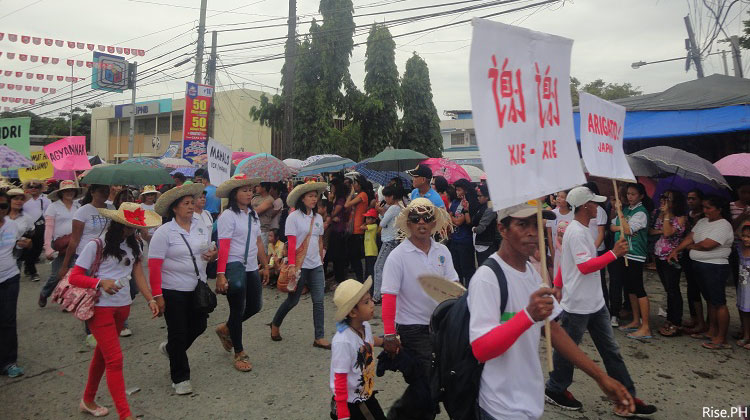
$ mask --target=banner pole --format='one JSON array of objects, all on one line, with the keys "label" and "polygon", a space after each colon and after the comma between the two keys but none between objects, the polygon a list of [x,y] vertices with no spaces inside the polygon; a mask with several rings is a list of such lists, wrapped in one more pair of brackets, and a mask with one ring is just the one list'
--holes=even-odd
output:
[{"label": "banner pole", "polygon": [[[620,200],[619,195],[619,191],[617,187],[617,181],[614,179],[612,179],[613,186],[615,195],[616,203],[620,204],[619,206],[616,206],[617,210],[617,214],[620,220],[620,229],[621,237],[624,238],[625,236],[624,228],[623,224],[624,216],[621,209],[621,204]],[[623,257],[624,259],[624,263],[627,268],[628,265],[628,261],[627,257]]]},{"label": "banner pole", "polygon": [[[542,272],[541,275],[545,286],[551,287],[548,271],[544,235],[544,231],[545,227],[543,221],[541,199],[536,199],[539,249],[541,268]],[[551,329],[549,319],[545,319],[545,334],[547,353],[547,359],[548,369],[550,372],[554,370],[552,355],[551,334]]]}]

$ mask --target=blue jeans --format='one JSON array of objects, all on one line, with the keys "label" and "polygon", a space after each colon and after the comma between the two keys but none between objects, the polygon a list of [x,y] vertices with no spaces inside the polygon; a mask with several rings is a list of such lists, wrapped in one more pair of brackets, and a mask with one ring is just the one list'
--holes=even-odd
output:
[{"label": "blue jeans", "polygon": [[229,304],[230,310],[229,316],[226,324],[229,331],[235,353],[241,353],[244,349],[242,341],[242,323],[260,311],[262,307],[262,284],[257,270],[248,272],[245,271],[245,265],[239,262],[227,263],[225,273],[228,283],[227,300]]},{"label": "blue jeans", "polygon": [[[47,298],[52,294],[55,288],[59,281],[57,277],[58,272],[62,265],[65,255],[61,252],[51,263],[50,275],[48,279],[42,288],[40,295]],[[71,258],[69,264],[71,265],[67,268],[72,268],[76,259]]]},{"label": "blue jeans", "polygon": [[[620,352],[610,322],[610,314],[605,305],[595,313],[583,315],[570,313],[563,311],[561,318],[561,326],[575,343],[579,344],[585,331],[588,330],[605,366],[608,375],[623,384],[632,396],[636,396],[634,385]],[[552,392],[559,393],[566,391],[571,384],[573,378],[574,366],[556,350],[553,355],[554,370],[549,375],[549,379],[546,384],[546,389]]]},{"label": "blue jeans", "polygon": [[286,300],[279,307],[271,323],[279,328],[289,311],[298,304],[303,289],[307,285],[310,291],[313,304],[313,316],[315,341],[324,337],[324,291],[325,281],[323,268],[322,265],[315,268],[309,269],[301,269],[299,281],[295,292],[289,293]]},{"label": "blue jeans", "polygon": [[373,289],[374,287],[373,299],[378,302],[382,299],[381,292],[381,288],[383,276],[384,265],[389,254],[398,246],[399,242],[395,240],[391,241],[387,241],[383,243],[375,263]]}]

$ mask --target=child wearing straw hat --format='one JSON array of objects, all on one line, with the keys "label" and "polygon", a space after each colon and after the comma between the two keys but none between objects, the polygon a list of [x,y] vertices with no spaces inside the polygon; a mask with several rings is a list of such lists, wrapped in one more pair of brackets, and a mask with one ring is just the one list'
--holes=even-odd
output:
[{"label": "child wearing straw hat", "polygon": [[373,346],[382,346],[382,338],[373,336],[369,321],[374,317],[374,303],[369,292],[373,280],[369,276],[364,284],[352,279],[344,281],[337,287],[333,298],[336,309],[337,332],[332,341],[332,353],[330,373],[330,386],[334,396],[335,405],[331,415],[332,419],[363,419],[386,420],[385,415],[374,394],[375,360],[373,354]]}]

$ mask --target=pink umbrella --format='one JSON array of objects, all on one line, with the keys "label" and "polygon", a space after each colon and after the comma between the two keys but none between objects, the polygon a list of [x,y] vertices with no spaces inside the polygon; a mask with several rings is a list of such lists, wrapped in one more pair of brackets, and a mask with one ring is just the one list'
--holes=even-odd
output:
[{"label": "pink umbrella", "polygon": [[429,166],[433,173],[433,176],[443,176],[451,184],[460,179],[472,180],[471,178],[465,169],[456,163],[444,158],[428,158],[420,163]]},{"label": "pink umbrella", "polygon": [[232,152],[232,158],[231,156],[232,162],[236,165],[237,165],[243,160],[247,158],[255,155],[255,153],[251,152]]},{"label": "pink umbrella", "polygon": [[731,176],[750,177],[750,153],[739,153],[726,156],[713,164],[723,176]]}]

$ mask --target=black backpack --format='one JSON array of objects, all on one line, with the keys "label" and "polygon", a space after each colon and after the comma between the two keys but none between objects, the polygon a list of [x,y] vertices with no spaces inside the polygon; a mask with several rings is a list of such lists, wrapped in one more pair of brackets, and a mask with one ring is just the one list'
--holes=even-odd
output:
[{"label": "black backpack", "polygon": [[[477,401],[481,376],[484,365],[473,356],[469,338],[469,325],[470,315],[467,302],[468,292],[458,298],[446,300],[438,305],[431,316],[430,331],[433,351],[430,390],[435,407],[441,400],[450,420],[473,420],[477,418]],[[482,264],[487,266],[495,273],[501,293],[501,315],[505,310],[508,298],[507,280],[498,262],[490,257]]]}]

